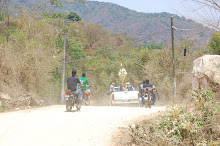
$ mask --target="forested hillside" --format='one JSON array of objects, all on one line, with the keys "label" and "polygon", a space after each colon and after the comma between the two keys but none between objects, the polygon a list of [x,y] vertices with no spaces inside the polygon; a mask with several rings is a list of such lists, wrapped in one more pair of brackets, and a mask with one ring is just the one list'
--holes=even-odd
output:
[{"label": "forested hillside", "polygon": [[[142,42],[150,44],[155,43],[159,44],[160,43],[165,43],[170,42],[170,30],[166,30],[170,28],[170,17],[174,15],[174,25],[176,28],[180,28],[175,31],[175,40],[178,41],[188,40],[192,40],[196,43],[202,45],[207,44],[208,41],[213,32],[214,31],[200,24],[186,18],[164,12],[162,13],[140,13],[118,5],[110,3],[91,1],[84,1],[87,3],[83,4],[78,2],[74,5],[65,5],[61,8],[56,8],[52,10],[54,13],[54,10],[58,12],[67,12],[67,13],[71,11],[75,12],[81,16],[83,20],[94,23],[99,24],[110,30],[119,32],[133,36],[137,37]],[[32,7],[42,3],[42,1],[30,0],[24,1],[19,1],[31,8]]]}]

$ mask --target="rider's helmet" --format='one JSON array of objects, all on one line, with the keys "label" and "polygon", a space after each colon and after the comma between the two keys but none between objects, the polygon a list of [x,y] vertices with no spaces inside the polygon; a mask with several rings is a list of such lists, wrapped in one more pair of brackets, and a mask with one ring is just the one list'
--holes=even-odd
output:
[{"label": "rider's helmet", "polygon": [[147,77],[145,80],[145,83],[149,83],[149,79]]}]

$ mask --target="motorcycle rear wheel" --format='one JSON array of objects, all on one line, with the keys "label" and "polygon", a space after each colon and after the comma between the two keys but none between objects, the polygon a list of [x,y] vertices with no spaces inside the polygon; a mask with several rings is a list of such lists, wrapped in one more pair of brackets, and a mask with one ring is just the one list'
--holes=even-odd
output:
[{"label": "motorcycle rear wheel", "polygon": [[76,106],[77,111],[79,111],[81,108],[81,106],[77,105]]},{"label": "motorcycle rear wheel", "polygon": [[89,100],[85,100],[85,105],[88,106],[90,105],[90,101]]},{"label": "motorcycle rear wheel", "polygon": [[88,97],[88,99],[85,97],[83,97],[83,100],[86,106],[90,105],[90,97]]},{"label": "motorcycle rear wheel", "polygon": [[151,108],[152,97],[150,95],[148,102],[148,107]]},{"label": "motorcycle rear wheel", "polygon": [[144,101],[144,105],[146,109],[148,106],[148,102],[146,101]]},{"label": "motorcycle rear wheel", "polygon": [[66,110],[67,112],[71,112],[72,108],[72,106],[69,102],[68,100],[66,103]]},{"label": "motorcycle rear wheel", "polygon": [[143,107],[143,105],[144,103],[139,102],[139,107]]}]

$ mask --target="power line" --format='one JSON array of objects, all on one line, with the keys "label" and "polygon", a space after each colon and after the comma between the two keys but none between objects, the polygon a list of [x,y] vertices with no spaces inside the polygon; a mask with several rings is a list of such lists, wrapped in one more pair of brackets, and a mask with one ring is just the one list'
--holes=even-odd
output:
[{"label": "power line", "polygon": [[139,40],[135,40],[124,46],[122,47],[126,47],[126,46],[134,44],[142,41],[152,37],[163,33],[171,29],[169,28],[170,29],[166,29],[164,30],[159,32],[155,32],[143,37],[138,39]]},{"label": "power line", "polygon": [[205,30],[203,31],[202,31],[193,35],[190,37],[187,38],[192,38],[197,35],[205,32],[209,30]]},{"label": "power line", "polygon": [[[189,31],[198,30],[201,28],[197,28],[187,29],[177,28],[173,26],[173,28],[177,31]],[[202,31],[201,31],[192,35],[189,36],[191,37],[187,36],[187,39],[190,39],[196,36],[197,35],[205,32],[209,30],[204,30]]]},{"label": "power line", "polygon": [[178,30],[182,31],[180,30],[185,31],[189,31],[201,29],[199,28],[187,29],[185,29],[173,27],[175,30],[180,31]]}]

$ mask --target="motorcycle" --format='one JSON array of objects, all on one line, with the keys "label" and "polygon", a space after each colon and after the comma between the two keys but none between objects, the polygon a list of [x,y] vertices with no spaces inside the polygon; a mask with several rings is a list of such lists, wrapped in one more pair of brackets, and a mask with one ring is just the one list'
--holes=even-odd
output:
[{"label": "motorcycle", "polygon": [[[85,91],[82,90],[82,100],[85,104],[86,106],[90,105],[90,94],[91,90],[87,84],[86,88],[87,86],[87,90]],[[86,95],[89,94],[89,96]]]},{"label": "motorcycle", "polygon": [[75,106],[78,112],[80,110],[81,106],[79,105],[80,103],[80,99],[78,97],[78,93],[79,92],[75,91],[66,90],[65,98],[66,106],[66,110],[67,112],[71,112],[72,108]]},{"label": "motorcycle", "polygon": [[152,92],[152,88],[146,87],[148,88],[144,88],[144,92],[142,96],[141,95],[141,100],[143,101],[140,101],[140,105],[141,107],[145,106],[146,109],[147,107],[151,108],[151,106],[153,99],[151,92]]}]

